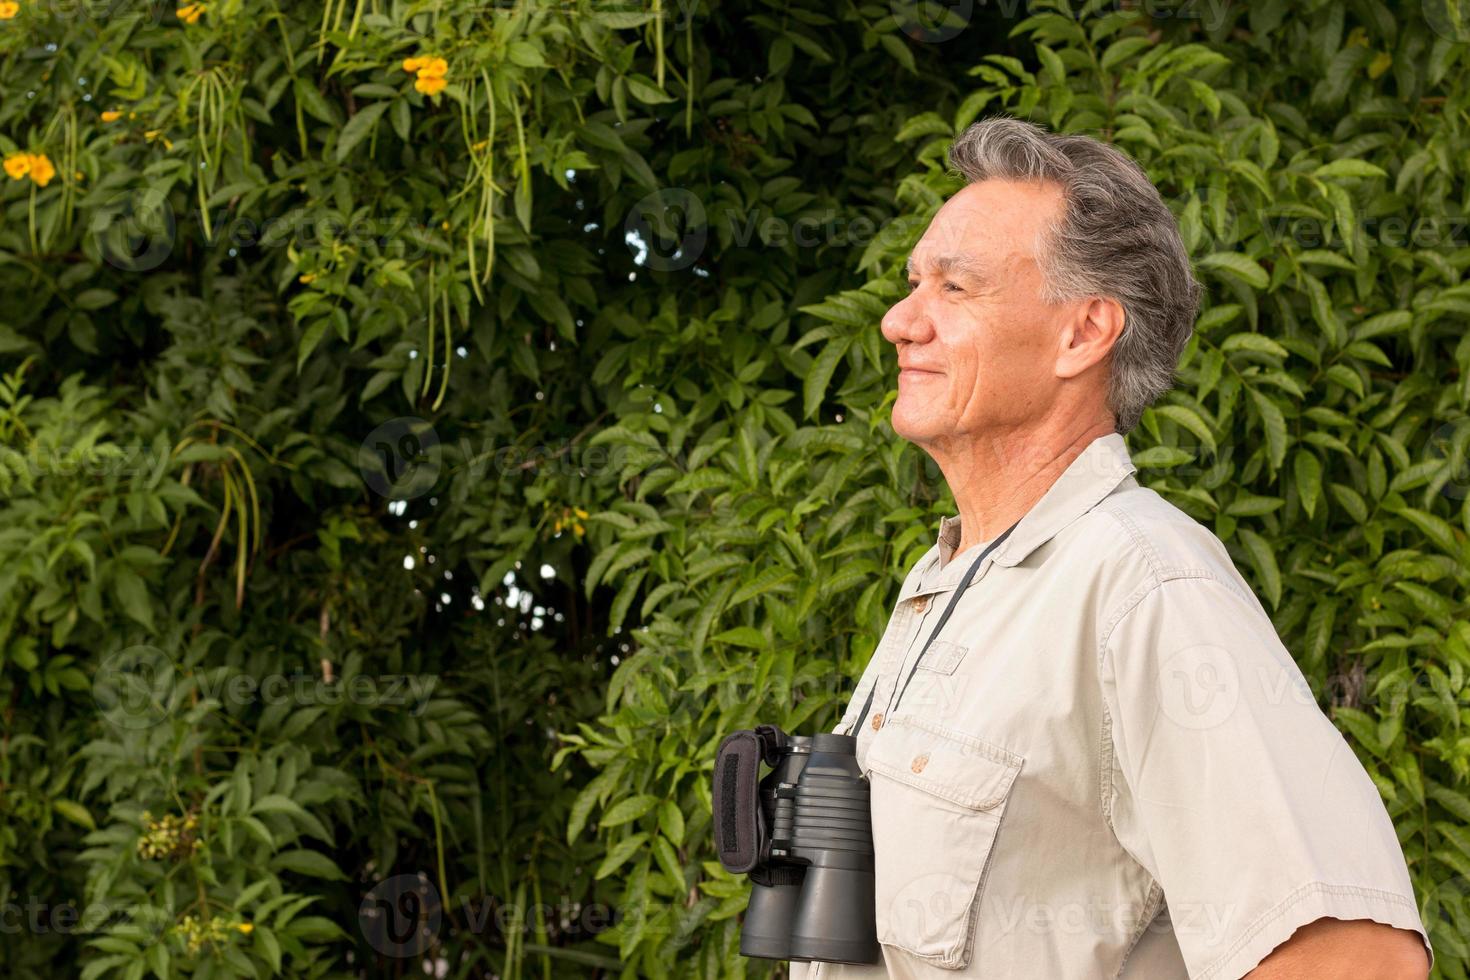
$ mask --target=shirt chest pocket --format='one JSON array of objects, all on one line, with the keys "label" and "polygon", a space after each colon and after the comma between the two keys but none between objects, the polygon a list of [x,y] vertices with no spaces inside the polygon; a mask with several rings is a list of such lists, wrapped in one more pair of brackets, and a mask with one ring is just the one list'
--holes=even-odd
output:
[{"label": "shirt chest pocket", "polygon": [[875,853],[876,938],[885,945],[895,947],[944,969],[963,969],[970,963],[977,910],[1008,799],[1023,758],[976,738],[904,715],[888,720],[870,741],[865,760],[871,784],[871,808]]},{"label": "shirt chest pocket", "polygon": [[943,640],[935,640],[924,653],[924,657],[917,662],[917,669],[947,675],[953,674],[968,652],[968,648],[959,644]]}]

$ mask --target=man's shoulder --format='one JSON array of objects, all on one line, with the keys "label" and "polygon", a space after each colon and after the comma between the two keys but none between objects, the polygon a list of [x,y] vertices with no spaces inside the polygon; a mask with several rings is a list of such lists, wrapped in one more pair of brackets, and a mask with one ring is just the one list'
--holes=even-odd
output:
[{"label": "man's shoulder", "polygon": [[1211,579],[1247,597],[1252,593],[1217,534],[1153,490],[1131,480],[1096,505],[1069,529],[1074,540],[1090,554],[1103,572],[1132,579],[1135,586],[1143,590],[1179,579]]}]

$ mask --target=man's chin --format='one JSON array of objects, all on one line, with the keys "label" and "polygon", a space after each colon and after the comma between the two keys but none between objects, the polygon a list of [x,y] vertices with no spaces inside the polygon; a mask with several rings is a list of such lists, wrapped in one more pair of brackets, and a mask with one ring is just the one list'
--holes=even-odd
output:
[{"label": "man's chin", "polygon": [[932,442],[942,434],[943,428],[938,419],[916,415],[900,410],[896,405],[891,420],[895,433],[902,438],[922,447]]}]

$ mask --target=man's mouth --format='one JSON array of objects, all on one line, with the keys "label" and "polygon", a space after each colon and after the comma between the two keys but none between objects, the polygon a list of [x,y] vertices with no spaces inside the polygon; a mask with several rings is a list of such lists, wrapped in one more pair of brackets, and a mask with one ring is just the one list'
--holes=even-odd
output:
[{"label": "man's mouth", "polygon": [[938,377],[942,372],[922,368],[913,366],[905,366],[900,369],[899,375],[900,379],[909,379],[914,380],[929,377]]}]

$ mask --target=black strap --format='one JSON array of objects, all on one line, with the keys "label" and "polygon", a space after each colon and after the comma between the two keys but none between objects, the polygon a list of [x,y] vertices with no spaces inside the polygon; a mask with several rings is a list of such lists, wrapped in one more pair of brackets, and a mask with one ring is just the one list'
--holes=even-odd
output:
[{"label": "black strap", "polygon": [[712,799],[717,853],[722,866],[732,873],[747,873],[767,859],[771,830],[771,815],[765,812],[760,796],[760,765],[775,766],[787,741],[786,733],[771,725],[761,725],[752,730],[741,730],[726,736],[718,747],[713,776]]},{"label": "black strap", "polygon": [[[955,589],[938,622],[929,635],[919,655],[915,660],[903,685],[889,710],[896,708],[903,694],[927,651],[947,622],[962,594],[970,584],[979,567],[990,552],[1004,541],[1017,525],[1013,524],[1009,528],[986,547],[968,569]],[[849,734],[854,734],[860,731],[871,707],[878,684],[876,675],[860,715],[854,726],[849,730]]]}]

